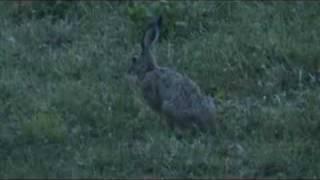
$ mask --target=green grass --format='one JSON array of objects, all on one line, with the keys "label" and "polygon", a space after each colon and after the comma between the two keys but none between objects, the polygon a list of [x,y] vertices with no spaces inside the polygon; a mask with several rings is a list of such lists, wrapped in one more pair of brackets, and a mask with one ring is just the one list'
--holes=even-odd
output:
[{"label": "green grass", "polygon": [[[320,4],[313,2],[197,2],[193,1],[177,2],[83,2],[71,3],[57,1],[53,3],[48,2],[20,3],[1,2],[0,9],[0,177],[164,177],[319,177],[320,161],[320,85],[320,40]],[[166,124],[164,117],[154,112],[144,103],[139,90],[130,86],[126,76],[130,57],[138,53],[142,30],[149,17],[162,13],[164,20],[160,41],[153,50],[160,64],[189,75],[206,93],[215,97],[218,109],[218,119],[222,125],[215,135],[186,136],[180,139]],[[239,143],[243,149],[236,148]]]}]

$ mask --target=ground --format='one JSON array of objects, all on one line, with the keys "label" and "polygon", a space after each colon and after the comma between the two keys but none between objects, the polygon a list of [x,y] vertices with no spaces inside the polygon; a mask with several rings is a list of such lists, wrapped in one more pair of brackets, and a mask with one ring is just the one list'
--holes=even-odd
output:
[{"label": "ground", "polygon": [[[320,161],[319,141],[320,135],[320,62],[319,58],[320,46],[320,4],[315,2],[219,2],[199,1],[171,2],[167,1],[147,2],[124,1],[102,2],[1,2],[0,11],[0,177],[132,177],[140,178],[163,177],[319,177]],[[186,74],[200,85],[202,90],[216,99],[218,120],[222,124],[215,134],[188,135],[179,138],[167,125],[164,117],[150,109],[143,100],[140,91],[128,83],[127,72],[131,57],[140,51],[139,43],[143,29],[150,18],[160,14],[164,17],[159,41],[153,49],[159,64]]]}]

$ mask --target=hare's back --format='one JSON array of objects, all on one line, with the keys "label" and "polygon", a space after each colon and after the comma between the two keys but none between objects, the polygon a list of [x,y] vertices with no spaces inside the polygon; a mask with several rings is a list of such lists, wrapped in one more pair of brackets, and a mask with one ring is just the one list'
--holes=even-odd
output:
[{"label": "hare's back", "polygon": [[190,78],[177,72],[167,68],[159,68],[157,73],[159,78],[158,85],[160,98],[164,100],[174,100],[178,102],[181,101],[183,102],[180,102],[186,105],[191,103],[201,97],[201,94],[200,89],[197,84],[193,82]]},{"label": "hare's back", "polygon": [[197,123],[207,122],[212,120],[215,114],[215,110],[214,101],[210,96],[205,96],[201,91],[199,87],[196,83],[186,76],[169,69],[159,69],[159,79],[158,83],[160,100],[162,100],[162,110],[174,117],[178,121],[184,123],[187,121],[197,121]]}]

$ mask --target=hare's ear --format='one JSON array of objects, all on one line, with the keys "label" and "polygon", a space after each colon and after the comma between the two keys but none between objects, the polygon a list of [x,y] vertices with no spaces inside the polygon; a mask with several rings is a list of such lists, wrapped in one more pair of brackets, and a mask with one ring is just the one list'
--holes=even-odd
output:
[{"label": "hare's ear", "polygon": [[142,42],[142,48],[143,50],[150,47],[154,42],[158,39],[160,31],[160,27],[162,19],[161,16],[158,16],[148,25],[144,33],[143,39]]}]

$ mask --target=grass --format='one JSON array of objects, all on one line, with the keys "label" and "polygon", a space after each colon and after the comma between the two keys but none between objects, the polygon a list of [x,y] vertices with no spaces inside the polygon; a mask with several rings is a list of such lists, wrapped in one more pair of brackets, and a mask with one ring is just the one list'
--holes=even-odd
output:
[{"label": "grass", "polygon": [[[0,7],[0,120],[0,177],[136,177],[140,178],[161,177],[319,177],[320,159],[319,143],[320,133],[320,64],[319,57],[320,47],[319,2],[198,2],[194,1],[178,2],[72,2],[56,2],[1,2]],[[164,117],[154,112],[144,103],[139,90],[131,87],[128,83],[126,74],[130,57],[139,52],[139,42],[142,30],[149,17],[163,13],[164,23],[159,42],[154,49],[159,64],[187,74],[198,83],[205,92],[215,97],[218,109],[218,119],[223,124],[215,135],[187,136],[179,139],[166,125]]]}]

